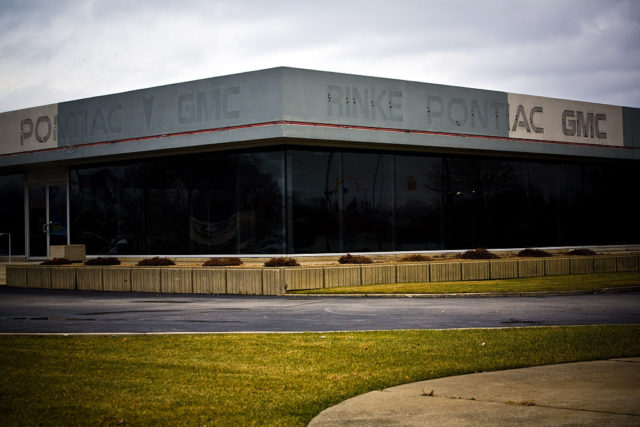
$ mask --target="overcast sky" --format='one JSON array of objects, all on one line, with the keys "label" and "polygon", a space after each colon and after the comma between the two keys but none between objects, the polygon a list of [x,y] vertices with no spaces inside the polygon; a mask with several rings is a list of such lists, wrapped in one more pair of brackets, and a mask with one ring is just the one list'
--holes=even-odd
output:
[{"label": "overcast sky", "polygon": [[221,1],[159,0],[0,0],[0,111],[4,111],[172,83],[279,66],[287,66],[402,79],[629,106],[640,107],[640,1],[590,0],[483,1],[479,0],[365,1],[243,0]]}]

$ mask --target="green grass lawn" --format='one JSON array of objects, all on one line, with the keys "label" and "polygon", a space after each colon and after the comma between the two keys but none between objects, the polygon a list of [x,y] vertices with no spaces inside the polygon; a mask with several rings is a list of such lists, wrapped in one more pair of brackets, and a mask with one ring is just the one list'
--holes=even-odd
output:
[{"label": "green grass lawn", "polygon": [[302,291],[289,291],[289,293],[316,294],[425,294],[458,293],[509,292],[573,291],[580,290],[594,290],[611,287],[621,287],[635,285],[640,285],[640,272],[623,272],[615,273],[580,274],[511,279],[471,281],[461,282],[406,283],[339,287]]},{"label": "green grass lawn", "polygon": [[565,362],[640,355],[640,325],[612,326],[553,327],[500,329],[335,333],[186,335],[160,336],[0,336],[0,421],[2,425],[254,425],[303,425],[323,409],[355,395],[407,382],[467,373]]}]

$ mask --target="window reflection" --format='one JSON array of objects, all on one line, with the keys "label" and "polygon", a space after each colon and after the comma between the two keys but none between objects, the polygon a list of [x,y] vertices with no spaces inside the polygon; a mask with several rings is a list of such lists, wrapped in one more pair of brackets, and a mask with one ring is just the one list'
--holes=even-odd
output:
[{"label": "window reflection", "polygon": [[[24,255],[25,251],[24,244],[25,219],[24,204],[24,185],[25,181],[24,174],[0,175],[0,207],[0,233],[11,233],[12,254]],[[0,256],[8,256],[8,249],[9,241],[8,236],[0,236]]]},{"label": "window reflection", "polygon": [[424,250],[441,248],[443,244],[442,236],[443,222],[442,208],[443,202],[441,197],[442,191],[442,158],[419,155],[397,155],[395,159],[396,163],[395,191],[396,197],[396,230],[397,250]]},{"label": "window reflection", "polygon": [[348,152],[343,154],[343,191],[344,251],[384,251],[393,250],[393,224],[392,220],[394,197],[394,177],[393,156],[389,154],[357,153]]},{"label": "window reflection", "polygon": [[289,184],[291,197],[291,206],[289,232],[290,250],[295,253],[323,253],[342,252],[340,237],[340,224],[343,188],[342,183],[342,152],[313,152],[290,150],[287,158],[290,180]]},{"label": "window reflection", "polygon": [[[386,153],[335,149],[274,149],[267,151],[221,152],[167,157],[74,168],[70,172],[72,243],[86,243],[88,254],[250,254],[359,252],[400,250],[461,249],[480,247],[509,248],[536,246],[618,244],[637,243],[640,237],[637,215],[637,183],[640,173],[633,162],[566,162],[410,153]],[[4,200],[13,200],[0,206],[0,217],[18,237],[24,232],[23,175],[0,176],[0,191]],[[14,238],[14,251],[25,251],[19,238]]]}]

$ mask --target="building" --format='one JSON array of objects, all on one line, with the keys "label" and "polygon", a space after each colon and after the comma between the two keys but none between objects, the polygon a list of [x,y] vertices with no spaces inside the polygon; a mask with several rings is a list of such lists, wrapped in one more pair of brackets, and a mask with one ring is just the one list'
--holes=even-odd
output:
[{"label": "building", "polygon": [[[0,231],[12,234],[13,252],[32,258],[47,257],[50,244],[86,244],[88,254],[149,255],[286,254],[411,251],[476,248],[506,248],[619,245],[640,244],[638,201],[640,176],[640,109],[388,79],[288,68],[276,68],[0,113]],[[0,251],[6,251],[7,243],[0,236]]]}]

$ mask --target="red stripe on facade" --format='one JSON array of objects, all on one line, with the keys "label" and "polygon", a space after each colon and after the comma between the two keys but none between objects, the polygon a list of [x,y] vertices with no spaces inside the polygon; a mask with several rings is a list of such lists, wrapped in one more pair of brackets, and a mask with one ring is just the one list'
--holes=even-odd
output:
[{"label": "red stripe on facade", "polygon": [[250,128],[279,125],[306,126],[331,128],[361,130],[429,135],[434,135],[454,137],[487,139],[492,140],[515,141],[580,146],[586,146],[602,148],[625,149],[634,150],[637,148],[595,144],[532,139],[481,135],[447,132],[402,129],[353,125],[322,123],[307,122],[283,120],[259,123],[189,131],[138,137],[107,141],[102,141],[98,142],[59,147],[5,154],[0,155],[2,157],[45,152],[74,148],[78,148],[123,143],[181,136],[227,131]]}]

